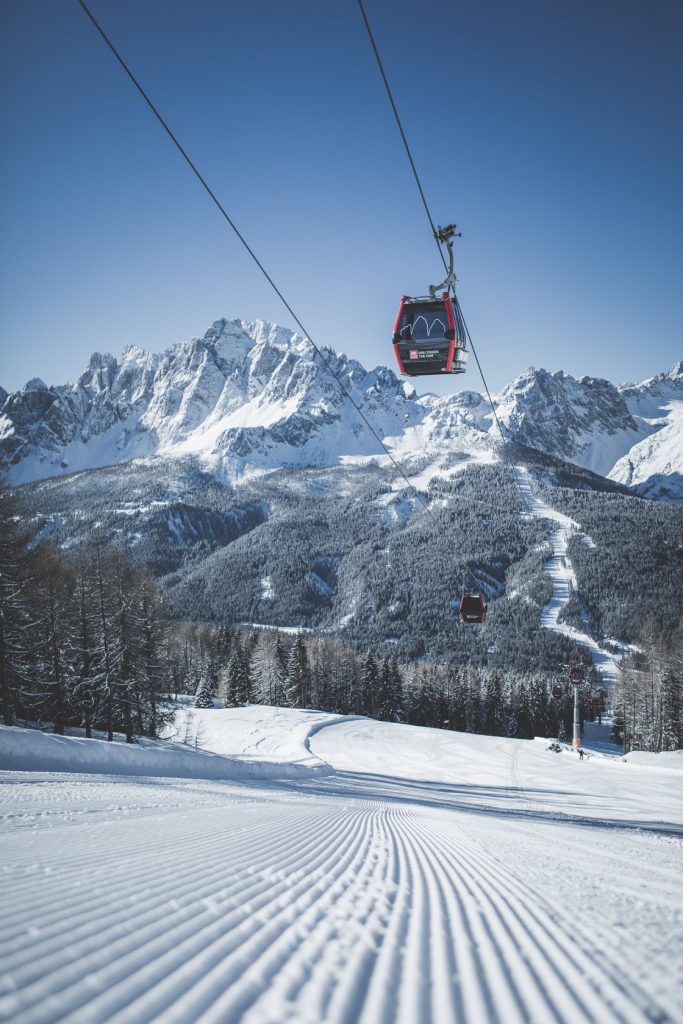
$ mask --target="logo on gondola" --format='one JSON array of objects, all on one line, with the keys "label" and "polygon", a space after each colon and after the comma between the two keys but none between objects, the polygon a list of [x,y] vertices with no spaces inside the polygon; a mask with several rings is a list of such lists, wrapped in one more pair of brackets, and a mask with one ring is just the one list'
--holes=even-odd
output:
[{"label": "logo on gondola", "polygon": [[419,353],[417,349],[413,349],[409,350],[409,359],[411,360],[415,360],[419,358]]},{"label": "logo on gondola", "polygon": [[440,325],[442,332],[446,333],[447,327],[440,318],[436,318],[429,322],[424,315],[419,315],[412,324],[408,324],[401,328],[399,333],[402,334],[407,329],[412,337],[420,320],[424,322],[427,337],[429,337],[432,331],[436,326],[437,324]]}]

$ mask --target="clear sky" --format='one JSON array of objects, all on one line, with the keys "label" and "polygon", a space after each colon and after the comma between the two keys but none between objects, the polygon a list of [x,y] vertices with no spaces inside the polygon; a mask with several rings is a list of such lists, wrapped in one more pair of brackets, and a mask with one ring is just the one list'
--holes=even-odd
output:
[{"label": "clear sky", "polygon": [[[651,376],[682,358],[683,141],[681,132],[683,3],[674,0],[365,0],[436,221],[456,221],[464,233],[458,245],[459,296],[492,389],[496,390],[529,365],[624,381]],[[419,293],[440,276],[440,265],[355,0],[90,0],[91,7],[315,338],[360,359],[367,366],[393,362],[391,331],[401,293]],[[124,75],[75,0],[1,0],[2,251],[0,384],[10,391],[35,375],[55,384],[78,377],[93,349],[119,354],[129,342],[154,350],[202,333],[219,316],[293,323]],[[425,390],[481,389],[475,367],[463,377],[426,382]]]}]

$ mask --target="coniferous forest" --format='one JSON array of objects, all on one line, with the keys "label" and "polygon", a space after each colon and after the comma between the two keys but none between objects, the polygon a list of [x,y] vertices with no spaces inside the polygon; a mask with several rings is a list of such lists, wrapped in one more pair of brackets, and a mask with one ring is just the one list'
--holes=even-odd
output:
[{"label": "coniferous forest", "polygon": [[[192,695],[196,707],[209,707],[217,697],[230,707],[256,703],[364,715],[385,721],[516,737],[571,735],[572,697],[567,686],[558,691],[556,674],[475,665],[457,657],[399,661],[398,657],[375,649],[360,649],[334,636],[226,624],[186,622],[172,616],[157,583],[137,565],[124,547],[106,544],[95,535],[91,544],[58,550],[48,539],[32,543],[10,492],[2,492],[3,529],[0,544],[0,680],[4,723],[51,725],[57,733],[81,728],[86,736],[123,734],[130,743],[138,736],[159,736],[172,715],[172,698],[180,694]],[[676,749],[682,742],[683,629],[664,635],[651,620],[644,631],[642,651],[629,659],[614,699],[618,735],[627,747],[654,750]],[[591,676],[582,696],[582,717],[590,719],[604,710],[605,693]]]}]

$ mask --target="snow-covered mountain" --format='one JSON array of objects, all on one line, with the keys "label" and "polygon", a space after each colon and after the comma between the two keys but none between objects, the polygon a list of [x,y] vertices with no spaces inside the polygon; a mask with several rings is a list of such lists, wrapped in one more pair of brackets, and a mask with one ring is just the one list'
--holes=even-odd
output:
[{"label": "snow-covered mountain", "polygon": [[683,361],[679,361],[668,373],[662,373],[639,384],[614,385],[605,380],[585,377],[578,380],[560,371],[552,373],[529,368],[502,391],[496,400],[498,417],[510,435],[530,446],[579,465],[631,487],[648,496],[673,500],[683,498]]},{"label": "snow-covered mountain", "polygon": [[[194,456],[221,479],[233,479],[282,466],[320,466],[381,454],[376,441],[333,378],[331,369],[395,454],[402,457],[426,453],[464,453],[486,461],[496,457],[497,431],[487,402],[478,392],[464,391],[446,397],[420,396],[385,366],[368,371],[358,362],[324,348],[325,368],[306,339],[274,324],[220,319],[201,338],[178,344],[157,355],[129,346],[120,360],[96,352],[78,382],[52,388],[35,378],[13,395],[0,389],[0,469],[10,483],[21,483],[155,455]],[[683,362],[668,372],[638,385],[615,386],[606,381],[528,369],[495,398],[499,418],[508,435],[553,456],[568,460],[658,497],[683,498]]]},{"label": "snow-covered mountain", "polygon": [[[0,422],[0,460],[13,483],[123,462],[152,454],[198,455],[224,476],[237,476],[247,468],[272,468],[279,465],[326,464],[341,455],[370,454],[377,446],[329,373],[320,365],[308,341],[272,324],[219,320],[201,337],[154,355],[132,346],[125,350],[120,363],[109,355],[94,354],[85,372],[75,384],[49,388],[38,378],[4,400]],[[397,434],[420,419],[420,409],[411,393],[384,367],[368,374],[359,363],[325,349],[331,367],[383,432]]]}]

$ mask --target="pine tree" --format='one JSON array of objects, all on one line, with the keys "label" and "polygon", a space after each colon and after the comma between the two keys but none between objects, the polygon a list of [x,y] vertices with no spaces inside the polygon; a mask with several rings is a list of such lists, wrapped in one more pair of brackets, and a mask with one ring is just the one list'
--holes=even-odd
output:
[{"label": "pine tree", "polygon": [[308,708],[308,695],[310,683],[310,668],[303,634],[299,632],[291,648],[287,668],[287,695],[289,704],[294,707]]},{"label": "pine tree", "polygon": [[377,718],[382,721],[391,722],[396,720],[396,703],[390,659],[386,658],[381,661],[379,668],[379,689],[377,703]]},{"label": "pine tree", "polygon": [[224,695],[225,704],[229,707],[235,707],[240,705],[241,697],[244,689],[243,682],[243,661],[241,652],[238,643],[234,642],[227,673]]},{"label": "pine tree", "polygon": [[364,663],[362,681],[361,708],[361,713],[369,717],[373,717],[377,700],[377,695],[379,687],[379,678],[377,662],[376,658],[372,651],[368,651]]},{"label": "pine tree", "polygon": [[209,678],[206,676],[200,679],[195,695],[194,706],[196,708],[204,709],[213,708],[213,701],[211,689],[211,683]]},{"label": "pine tree", "polygon": [[274,706],[285,707],[289,706],[289,701],[287,681],[287,672],[288,656],[280,633],[278,633],[276,638],[274,650],[272,670],[273,671],[272,692],[272,701]]},{"label": "pine tree", "polygon": [[92,727],[98,711],[98,691],[96,671],[95,630],[96,610],[88,560],[80,557],[75,568],[75,599],[77,607],[78,625],[75,642],[74,670],[76,675],[76,681],[72,698],[74,710],[85,729],[86,738],[92,738]]},{"label": "pine tree", "polygon": [[465,728],[467,732],[477,733],[481,731],[481,680],[479,674],[474,666],[468,665],[466,671],[466,676],[463,688],[463,697],[465,713]]},{"label": "pine tree", "polygon": [[21,526],[20,506],[16,498],[10,491],[0,489],[0,710],[5,725],[15,725],[17,713],[23,703],[22,684],[29,681],[28,663],[35,645],[34,633],[35,615],[31,612],[27,595],[30,574],[25,553],[27,538]]},{"label": "pine tree", "polygon": [[464,731],[466,727],[466,711],[463,680],[461,671],[452,664],[447,667],[446,687],[448,710],[447,717],[449,729]]},{"label": "pine tree", "polygon": [[402,677],[397,658],[394,656],[391,661],[391,680],[394,702],[394,716],[393,720],[400,722],[404,720],[405,716],[404,693]]},{"label": "pine tree", "polygon": [[680,749],[683,744],[683,737],[681,733],[681,683],[680,678],[676,676],[673,666],[670,662],[665,668],[662,675],[660,691],[661,715],[661,736],[659,744],[659,751],[672,751]]},{"label": "pine tree", "polygon": [[242,673],[241,674],[241,688],[239,694],[239,705],[245,706],[251,703],[253,699],[253,689],[252,662],[257,639],[257,635],[254,633],[243,638],[240,645]]},{"label": "pine tree", "polygon": [[170,666],[163,656],[165,632],[160,605],[152,581],[147,577],[142,579],[138,596],[141,624],[141,643],[138,655],[138,672],[147,734],[153,737],[158,736],[161,725],[172,718],[172,711],[160,700],[164,688],[168,689],[170,680]]},{"label": "pine tree", "polygon": [[534,735],[534,727],[528,687],[522,682],[518,691],[516,715],[517,723],[517,727],[516,736],[524,739],[533,739]]},{"label": "pine tree", "polygon": [[114,677],[115,649],[112,636],[113,628],[113,617],[110,600],[111,582],[107,577],[107,571],[100,542],[96,542],[94,546],[95,591],[96,621],[96,647],[100,661],[101,686],[103,702],[103,713],[105,720],[108,741],[113,741],[114,733]]}]

